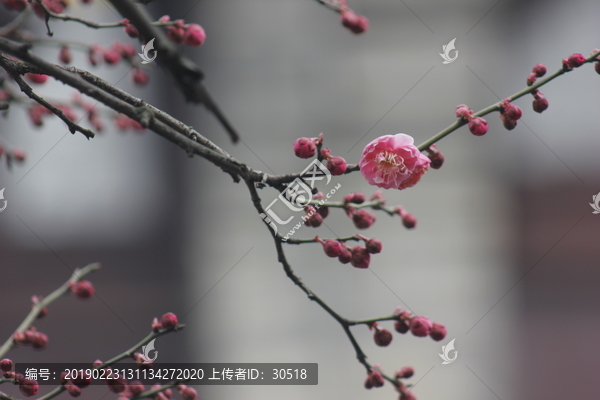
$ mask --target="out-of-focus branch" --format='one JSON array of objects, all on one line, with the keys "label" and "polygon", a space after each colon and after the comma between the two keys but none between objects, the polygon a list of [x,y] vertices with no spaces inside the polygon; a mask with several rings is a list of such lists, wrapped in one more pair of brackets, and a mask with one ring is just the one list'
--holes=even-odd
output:
[{"label": "out-of-focus branch", "polygon": [[195,63],[181,53],[173,43],[169,40],[164,32],[153,25],[151,19],[146,11],[138,7],[132,0],[110,0],[117,10],[137,28],[142,37],[149,39],[155,38],[154,46],[159,55],[156,61],[167,69],[178,86],[185,96],[187,101],[204,104],[207,109],[214,114],[226,130],[234,144],[238,141],[239,137],[236,131],[214,101],[202,83],[203,73]]},{"label": "out-of-focus branch", "polygon": [[[31,311],[18,327],[15,332],[21,333],[28,329],[36,318],[42,309],[50,304],[57,299],[69,292],[70,289],[69,282],[79,281],[88,274],[100,268],[100,263],[93,263],[95,264],[90,264],[81,269],[76,269],[67,282],[50,294],[34,304]],[[8,351],[14,347],[13,337],[12,334],[0,348],[0,358],[2,358]]]},{"label": "out-of-focus branch", "polygon": [[[22,92],[26,94],[27,96],[43,106],[65,122],[72,134],[78,131],[82,133],[88,139],[95,137],[95,133],[92,131],[79,125],[67,117],[63,111],[51,104],[40,96],[36,94],[30,86],[25,82],[21,76],[15,75],[13,78],[20,88]],[[4,68],[6,63],[11,61],[3,57],[0,57],[0,65]]]}]

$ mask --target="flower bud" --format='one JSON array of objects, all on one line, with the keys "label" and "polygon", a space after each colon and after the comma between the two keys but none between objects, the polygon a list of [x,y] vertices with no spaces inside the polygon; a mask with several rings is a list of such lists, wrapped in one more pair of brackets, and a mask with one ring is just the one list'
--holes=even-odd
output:
[{"label": "flower bud", "polygon": [[374,336],[374,340],[377,345],[382,347],[386,347],[390,344],[392,340],[392,336],[391,332],[385,329],[376,329]]},{"label": "flower bud", "polygon": [[486,120],[480,117],[474,117],[469,121],[468,126],[469,129],[472,134],[477,136],[481,136],[488,132],[488,124]]},{"label": "flower bud", "polygon": [[136,380],[137,381],[132,381],[128,383],[128,388],[130,392],[133,396],[137,396],[145,390],[145,386],[140,381]]},{"label": "flower bud", "polygon": [[417,221],[416,217],[412,214],[408,213],[405,213],[401,216],[403,225],[408,229],[412,229],[416,227]]},{"label": "flower bud", "polygon": [[39,386],[37,382],[37,381],[29,379],[24,379],[20,381],[19,385],[19,389],[22,394],[27,397],[34,396],[39,390]]},{"label": "flower bud", "polygon": [[82,393],[81,388],[69,382],[70,383],[66,383],[64,386],[70,396],[75,397],[79,397],[81,394]]},{"label": "flower bud", "polygon": [[78,298],[83,299],[87,299],[93,296],[95,291],[94,287],[92,283],[88,281],[82,281],[71,284],[71,290]]},{"label": "flower bud", "polygon": [[154,318],[152,322],[151,327],[154,332],[158,332],[161,328],[162,330],[162,325],[158,320],[157,318]]},{"label": "flower bud", "polygon": [[533,85],[536,81],[537,79],[537,75],[534,73],[530,73],[527,78],[526,84],[527,83],[528,87],[529,86]]},{"label": "flower bud", "polygon": [[437,150],[437,146],[433,143],[427,150],[428,155],[427,155],[431,162],[430,167],[434,169],[440,169],[443,164],[445,159],[444,156],[441,151]]},{"label": "flower bud", "polygon": [[376,370],[372,370],[368,375],[368,380],[369,378],[373,387],[379,387],[383,386],[385,381],[380,371]]},{"label": "flower bud", "polygon": [[366,248],[358,246],[352,247],[351,254],[352,254],[351,263],[354,267],[364,269],[368,268],[370,263],[370,253],[367,252]]},{"label": "flower bud", "polygon": [[583,54],[579,53],[575,53],[563,60],[563,65],[567,68],[576,68],[582,65],[586,62],[586,58]]},{"label": "flower bud", "polygon": [[323,221],[323,217],[319,214],[313,206],[307,206],[306,205],[305,210],[306,215],[302,217],[303,221],[306,226],[318,228],[321,225]]},{"label": "flower bud", "polygon": [[352,259],[352,255],[351,251],[347,248],[344,248],[338,259],[342,264],[346,264],[350,263]]},{"label": "flower bud", "polygon": [[41,350],[45,349],[48,345],[48,338],[46,334],[39,332],[35,332],[32,336],[31,340],[31,344],[33,348],[37,350]]},{"label": "flower bud", "polygon": [[14,365],[12,360],[7,358],[3,358],[5,359],[0,360],[0,371],[5,372],[11,371]]},{"label": "flower bud", "polygon": [[71,63],[72,59],[72,55],[69,47],[67,46],[62,46],[59,53],[59,59],[61,63],[67,64]]},{"label": "flower bud", "polygon": [[355,34],[359,34],[365,32],[368,28],[369,24],[367,19],[363,16],[360,16],[350,10],[346,10],[341,12],[340,16],[340,20],[343,26],[347,28]]},{"label": "flower bud", "polygon": [[334,240],[326,240],[328,241],[323,242],[323,248],[327,256],[332,257],[339,257],[342,253],[345,248],[343,244],[338,241]]},{"label": "flower bud", "polygon": [[432,328],[432,323],[427,317],[421,316],[411,318],[409,326],[412,334],[418,337],[423,337],[428,336]]},{"label": "flower bud", "polygon": [[403,392],[402,392],[399,398],[399,400],[416,400],[416,396],[410,391],[405,391]]},{"label": "flower bud", "polygon": [[119,63],[121,59],[121,54],[117,51],[115,49],[109,48],[111,49],[105,49],[103,55],[104,60],[107,64],[112,65]]},{"label": "flower bud", "polygon": [[408,332],[409,328],[409,326],[405,323],[406,322],[401,320],[399,321],[395,321],[394,326],[395,330],[400,333],[404,334],[404,333]]},{"label": "flower bud", "polygon": [[329,213],[329,208],[326,206],[320,206],[317,210],[317,211],[323,218],[323,219],[327,217]]},{"label": "flower bud", "polygon": [[399,371],[394,375],[398,378],[409,378],[413,376],[414,374],[414,370],[412,367],[408,366],[403,368]]},{"label": "flower bud", "polygon": [[505,103],[503,107],[503,114],[504,114],[506,118],[517,121],[521,118],[522,114],[522,113],[521,109],[517,106],[513,104],[509,103]]},{"label": "flower bud", "polygon": [[76,378],[72,380],[72,383],[83,389],[84,388],[88,386],[92,383],[92,375],[90,374],[85,374],[87,373],[83,370],[79,370]]},{"label": "flower bud", "polygon": [[[137,29],[134,25],[127,23],[126,24],[124,29],[127,35],[132,38],[137,38],[139,37],[139,33]],[[128,22],[130,21],[126,20],[124,20]]]},{"label": "flower bud", "polygon": [[440,341],[444,339],[446,336],[447,331],[444,325],[440,323],[434,322],[431,329],[430,334],[429,332],[430,337],[436,341]]},{"label": "flower bud", "polygon": [[532,71],[536,76],[537,77],[541,77],[545,75],[547,70],[545,65],[543,64],[538,64],[533,67]]},{"label": "flower bud", "polygon": [[472,115],[474,111],[470,109],[465,105],[460,105],[456,107],[455,113],[457,117],[462,119],[466,121],[470,120]]},{"label": "flower bud", "polygon": [[366,199],[364,194],[362,193],[356,192],[358,193],[351,193],[345,196],[343,200],[346,203],[362,204],[365,200]]},{"label": "flower bud", "polygon": [[178,320],[177,316],[173,313],[170,312],[165,314],[161,317],[161,324],[164,329],[171,329],[177,326]]},{"label": "flower bud", "polygon": [[500,117],[503,123],[503,125],[507,130],[511,130],[515,128],[517,126],[517,122],[518,121],[507,118],[502,114],[501,113]]},{"label": "flower bud", "polygon": [[194,400],[198,398],[197,392],[195,389],[185,385],[181,385],[178,387],[179,393],[183,399],[184,400]]},{"label": "flower bud", "polygon": [[304,137],[302,137],[297,139],[294,143],[294,152],[296,156],[300,158],[307,159],[313,157],[316,153],[317,148],[315,143],[313,139]]},{"label": "flower bud", "polygon": [[184,40],[186,44],[192,46],[196,47],[201,46],[204,42],[206,38],[206,34],[204,30],[200,25],[196,24],[189,24],[185,26]]},{"label": "flower bud", "polygon": [[174,42],[178,44],[182,44],[184,42],[185,38],[185,30],[182,26],[174,25],[167,28],[167,36]]},{"label": "flower bud", "polygon": [[134,68],[133,73],[133,81],[136,85],[145,86],[149,81],[149,75],[143,70],[139,68]]},{"label": "flower bud", "polygon": [[45,83],[48,79],[48,75],[41,74],[27,73],[23,76],[32,83],[37,84],[41,84]]},{"label": "flower bud", "polygon": [[534,99],[532,105],[535,112],[541,113],[547,109],[549,104],[547,99],[543,97],[542,97]]},{"label": "flower bud", "polygon": [[372,254],[376,254],[381,252],[382,248],[382,244],[380,240],[373,238],[366,241],[365,247],[367,251],[368,252]]},{"label": "flower bud", "polygon": [[344,158],[337,156],[331,156],[327,161],[327,168],[330,172],[331,174],[335,176],[342,175],[346,172],[347,168],[347,164]]},{"label": "flower bud", "polygon": [[356,228],[361,229],[366,229],[370,227],[376,220],[375,215],[368,211],[363,209],[353,211],[352,216],[353,222]]},{"label": "flower bud", "polygon": [[596,72],[599,74],[600,74],[600,62],[596,62],[595,64],[594,62],[594,67]]}]

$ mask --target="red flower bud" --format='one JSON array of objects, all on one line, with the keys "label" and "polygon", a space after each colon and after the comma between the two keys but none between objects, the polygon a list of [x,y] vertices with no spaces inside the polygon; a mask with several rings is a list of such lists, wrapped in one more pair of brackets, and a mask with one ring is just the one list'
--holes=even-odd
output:
[{"label": "red flower bud", "polygon": [[399,371],[394,375],[398,378],[409,378],[413,376],[414,374],[414,370],[412,367],[408,366],[403,368]]},{"label": "red flower bud", "polygon": [[352,219],[355,226],[359,229],[366,229],[370,227],[376,220],[375,215],[368,211],[363,209],[353,211],[352,215]]},{"label": "red flower bud", "polygon": [[401,216],[403,225],[408,229],[411,229],[416,227],[417,221],[416,217],[412,214],[408,213],[405,213],[405,214]]},{"label": "red flower bud", "polygon": [[324,242],[323,243],[323,248],[327,256],[332,257],[339,257],[342,253],[344,251],[345,247],[343,244],[338,241],[334,240],[328,240]]},{"label": "red flower bud", "polygon": [[71,284],[71,290],[78,298],[83,299],[87,299],[93,296],[95,291],[94,287],[92,283],[88,281],[82,281]]},{"label": "red flower bud", "polygon": [[185,385],[179,385],[178,389],[180,394],[183,399],[184,400],[194,400],[198,398],[197,392],[195,389]]},{"label": "red flower bud", "polygon": [[534,73],[530,73],[527,78],[526,84],[527,83],[528,87],[529,86],[533,85],[536,81],[537,79],[537,75]]},{"label": "red flower bud", "polygon": [[501,113],[500,117],[503,123],[503,125],[507,130],[511,130],[515,128],[517,126],[517,122],[518,121],[507,118],[502,114]]},{"label": "red flower bud", "polygon": [[392,340],[392,336],[391,332],[385,329],[376,329],[376,331],[374,335],[374,339],[375,343],[379,346],[384,347],[388,346],[391,342]]},{"label": "red flower bud", "polygon": [[373,238],[368,240],[367,239],[365,246],[367,251],[372,254],[376,254],[381,252],[382,248],[382,244],[380,240]]},{"label": "red flower bud", "polygon": [[62,46],[59,53],[59,59],[61,63],[67,64],[71,63],[72,59],[72,55],[69,47],[67,46]]},{"label": "red flower bud", "polygon": [[395,330],[400,333],[404,334],[404,333],[408,332],[409,328],[409,326],[403,321],[395,321],[394,326]]},{"label": "red flower bud", "polygon": [[586,62],[586,58],[583,54],[579,53],[575,53],[563,60],[563,65],[567,68],[576,68],[582,65]]},{"label": "red flower bud", "polygon": [[352,254],[351,263],[354,267],[364,269],[368,268],[370,263],[370,253],[364,247],[356,246],[352,248],[351,253]]},{"label": "red flower bud", "polygon": [[371,386],[374,387],[379,387],[383,386],[385,381],[381,373],[377,370],[372,370],[372,371],[368,373],[368,378],[371,382]]},{"label": "red flower bud", "polygon": [[119,52],[111,48],[112,49],[105,49],[103,55],[104,59],[107,64],[112,65],[119,63],[121,59],[121,56]]},{"label": "red flower bud", "polygon": [[444,325],[440,323],[434,322],[431,329],[430,334],[429,332],[430,337],[436,341],[440,341],[444,339],[446,336],[447,331]]},{"label": "red flower bud", "polygon": [[139,37],[139,33],[137,29],[134,25],[127,23],[129,24],[126,24],[124,29],[127,35],[132,38],[137,38]]},{"label": "red flower bud", "polygon": [[399,400],[416,400],[416,396],[411,392],[409,391],[405,391],[401,393]]},{"label": "red flower bud", "polygon": [[26,72],[25,77],[32,83],[37,84],[41,84],[45,83],[48,79],[48,75],[41,74],[27,73]]},{"label": "red flower bud", "polygon": [[549,104],[547,99],[543,97],[539,97],[534,100],[532,104],[533,108],[535,112],[541,113],[547,109]]},{"label": "red flower bud", "polygon": [[185,30],[184,28],[180,26],[175,25],[167,28],[167,36],[174,42],[178,44],[180,44],[184,42],[185,34]]},{"label": "red flower bud", "polygon": [[24,379],[20,381],[19,385],[19,389],[22,394],[27,397],[34,396],[39,390],[39,386],[36,380]]},{"label": "red flower bud", "polygon": [[522,113],[521,109],[517,106],[513,104],[507,102],[503,104],[503,116],[504,114],[507,119],[515,120],[516,121],[521,118],[522,114]]},{"label": "red flower bud", "polygon": [[66,383],[64,386],[67,390],[68,394],[73,397],[79,397],[81,394],[82,393],[81,388],[69,382],[70,383]]},{"label": "red flower bud", "polygon": [[537,77],[541,77],[545,75],[547,70],[545,65],[543,64],[538,64],[533,67],[532,71]]},{"label": "red flower bud", "polygon": [[11,371],[13,367],[13,362],[11,359],[5,358],[1,360],[0,361],[0,371],[5,372]]},{"label": "red flower bud", "polygon": [[48,344],[48,337],[44,333],[38,332],[34,332],[32,335],[31,339],[31,344],[34,349],[38,350],[42,350],[46,348]]},{"label": "red flower bud", "polygon": [[481,136],[488,132],[488,124],[486,120],[480,117],[474,117],[469,121],[468,126],[469,129],[472,134],[477,136]]},{"label": "red flower bud", "polygon": [[475,112],[465,105],[460,105],[456,107],[455,113],[457,118],[460,118],[466,121],[470,120],[472,115]]},{"label": "red flower bud", "polygon": [[139,68],[135,68],[133,71],[133,82],[138,85],[143,86],[145,86],[149,81],[149,75],[143,70]]},{"label": "red flower bud", "polygon": [[362,193],[356,192],[358,193],[351,193],[345,196],[343,200],[346,203],[363,204],[366,199],[364,194]]},{"label": "red flower bud", "polygon": [[356,14],[350,10],[346,10],[341,12],[340,16],[340,20],[343,26],[347,28],[355,34],[359,34],[364,32],[368,30],[369,24],[368,20],[364,16],[360,16]]},{"label": "red flower bud", "polygon": [[432,324],[430,320],[426,317],[422,316],[413,317],[410,321],[410,327],[411,333],[416,336],[421,337],[428,336],[432,328]]},{"label": "red flower bud", "polygon": [[173,313],[170,312],[165,314],[161,317],[161,324],[164,329],[170,329],[174,328],[177,324],[178,320],[177,316]]},{"label": "red flower bud", "polygon": [[313,206],[307,206],[306,205],[305,210],[306,215],[302,217],[303,220],[305,225],[311,227],[315,227],[315,228],[319,227],[322,223],[323,222],[323,218],[321,214],[319,214]]},{"label": "red flower bud", "polygon": [[307,159],[313,157],[316,153],[316,145],[313,139],[304,137],[297,139],[294,143],[294,152],[296,156],[300,158]]},{"label": "red flower bud", "polygon": [[335,176],[342,175],[346,172],[347,168],[347,164],[344,158],[337,156],[331,156],[327,161],[327,168],[330,172],[331,174]]},{"label": "red flower bud", "polygon": [[206,38],[206,34],[204,30],[200,25],[196,24],[189,24],[185,26],[184,40],[186,44],[194,47],[201,46],[204,42]]},{"label": "red flower bud", "polygon": [[84,388],[88,386],[92,383],[92,378],[91,374],[85,374],[87,373],[83,370],[79,370],[76,378],[72,380],[72,383],[83,389]]},{"label": "red flower bud", "polygon": [[349,248],[344,248],[338,259],[342,264],[346,264],[351,262],[352,258],[352,254],[350,250],[347,249]]}]

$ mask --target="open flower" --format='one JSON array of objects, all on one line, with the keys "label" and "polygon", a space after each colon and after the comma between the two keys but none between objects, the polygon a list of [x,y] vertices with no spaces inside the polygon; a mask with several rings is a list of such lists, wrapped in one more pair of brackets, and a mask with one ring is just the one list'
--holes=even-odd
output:
[{"label": "open flower", "polygon": [[382,136],[374,140],[365,147],[361,156],[359,163],[360,171],[369,184],[388,189],[393,188],[402,189],[414,186],[420,179],[422,174],[426,172],[431,162],[428,157],[420,153],[417,147],[413,145],[414,141],[412,137],[402,133],[394,135],[388,135]]}]

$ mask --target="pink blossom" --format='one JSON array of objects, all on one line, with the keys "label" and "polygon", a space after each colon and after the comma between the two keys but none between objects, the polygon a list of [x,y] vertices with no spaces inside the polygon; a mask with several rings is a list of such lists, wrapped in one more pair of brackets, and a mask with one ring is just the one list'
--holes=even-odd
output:
[{"label": "pink blossom", "polygon": [[417,147],[413,145],[414,141],[412,137],[402,133],[394,135],[385,135],[374,140],[366,146],[360,158],[359,165],[361,173],[369,184],[388,189],[393,188],[402,189],[414,186],[420,179],[423,173],[427,171],[431,160],[420,152]]},{"label": "pink blossom", "polygon": [[206,38],[206,34],[204,30],[200,25],[196,24],[189,24],[185,26],[184,40],[187,45],[194,46],[201,46],[204,42]]}]

